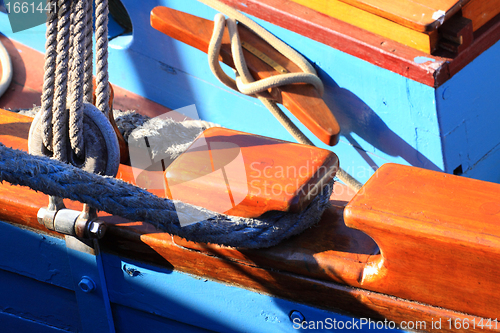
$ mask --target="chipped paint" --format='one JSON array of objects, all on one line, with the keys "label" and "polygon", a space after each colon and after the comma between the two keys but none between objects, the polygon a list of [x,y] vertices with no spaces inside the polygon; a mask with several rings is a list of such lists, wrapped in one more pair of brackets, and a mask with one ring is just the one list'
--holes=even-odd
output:
[{"label": "chipped paint", "polygon": [[423,56],[416,56],[413,61],[418,64],[420,64],[428,62],[435,62],[435,59]]},{"label": "chipped paint", "polygon": [[432,16],[432,20],[433,19],[439,22],[440,25],[442,25],[444,21],[446,13],[446,12],[442,10],[437,10],[439,11],[434,12]]}]

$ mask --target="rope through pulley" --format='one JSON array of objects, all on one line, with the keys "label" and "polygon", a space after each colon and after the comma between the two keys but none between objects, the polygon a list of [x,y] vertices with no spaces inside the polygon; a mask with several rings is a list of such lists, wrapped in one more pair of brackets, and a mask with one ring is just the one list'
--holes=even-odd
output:
[{"label": "rope through pulley", "polygon": [[[47,23],[45,65],[41,110],[32,122],[28,143],[30,154],[49,156],[59,161],[69,163],[88,172],[115,176],[118,169],[120,156],[118,142],[113,128],[108,119],[110,91],[108,79],[108,0],[95,0],[96,30],[96,108],[93,104],[93,0],[47,0],[48,7],[57,9],[56,14],[49,16]],[[89,236],[96,225],[93,220],[97,217],[96,210],[85,203],[81,213],[71,211],[69,221],[65,217],[62,225],[60,217],[68,215],[61,198],[56,196],[50,196],[48,209],[41,208],[39,212],[39,219],[48,229],[60,231],[61,224],[63,230],[68,230],[67,234],[83,237]],[[102,232],[97,232],[98,236],[102,237]]]},{"label": "rope through pulley", "polygon": [[[46,152],[51,153],[53,157],[64,162],[68,162],[68,158],[73,152],[80,160],[85,158],[84,120],[85,114],[85,108],[84,103],[92,103],[93,55],[92,47],[93,43],[93,5],[91,0],[46,0],[51,8],[57,8],[57,14],[50,17],[47,23],[44,83],[43,87],[41,115],[42,139]],[[107,116],[109,112],[109,88],[107,67],[108,47],[107,31],[108,15],[108,0],[95,0],[96,28],[96,107]]]}]

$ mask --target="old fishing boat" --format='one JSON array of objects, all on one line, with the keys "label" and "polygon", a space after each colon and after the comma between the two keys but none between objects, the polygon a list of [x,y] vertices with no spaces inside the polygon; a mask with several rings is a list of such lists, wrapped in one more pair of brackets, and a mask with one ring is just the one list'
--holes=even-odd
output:
[{"label": "old fishing boat", "polygon": [[[500,242],[500,173],[499,88],[500,80],[500,0],[469,0],[417,1],[341,0],[319,1],[287,0],[143,0],[108,0],[87,1],[56,0],[23,2],[3,1],[0,22],[2,76],[0,82],[0,200],[0,321],[4,332],[154,332],[158,331],[279,332],[322,330],[498,331],[499,307],[493,299],[498,286]],[[37,26],[33,15],[42,13],[47,24]],[[92,80],[92,54],[97,57]],[[92,30],[97,42],[92,52]]]}]

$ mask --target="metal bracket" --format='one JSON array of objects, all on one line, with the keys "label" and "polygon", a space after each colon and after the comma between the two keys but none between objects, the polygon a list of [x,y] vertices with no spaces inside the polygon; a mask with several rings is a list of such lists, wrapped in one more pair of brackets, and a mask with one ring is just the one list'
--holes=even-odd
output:
[{"label": "metal bracket", "polygon": [[38,221],[48,229],[67,235],[73,236],[84,239],[101,239],[104,235],[106,231],[106,224],[102,221],[97,219],[96,210],[85,204],[82,212],[77,211],[65,208],[61,198],[50,197],[50,202],[48,208],[40,208],[37,214]]},{"label": "metal bracket", "polygon": [[100,332],[115,332],[113,317],[109,298],[101,255],[97,239],[91,240],[81,240],[71,236],[65,236],[66,241],[67,252],[71,270],[71,274],[75,285],[75,293],[78,305],[83,332],[87,333]]},{"label": "metal bracket", "polygon": [[106,231],[106,223],[97,219],[97,211],[85,203],[81,212],[65,208],[62,198],[50,196],[48,208],[40,208],[37,214],[38,221],[48,229],[65,234],[67,253],[75,288],[74,289],[78,305],[83,332],[115,332],[112,312],[107,290],[103,264],[98,242],[104,235]]}]

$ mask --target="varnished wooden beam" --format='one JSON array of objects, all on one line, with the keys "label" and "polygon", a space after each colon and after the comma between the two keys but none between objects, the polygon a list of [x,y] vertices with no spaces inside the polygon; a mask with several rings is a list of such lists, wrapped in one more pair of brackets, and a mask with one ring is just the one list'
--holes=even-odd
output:
[{"label": "varnished wooden beam", "polygon": [[462,8],[462,16],[471,20],[473,25],[473,29],[475,32],[500,13],[500,0],[473,0],[468,3]]},{"label": "varnished wooden beam", "polygon": [[[322,141],[329,145],[334,145],[339,141],[340,128],[338,123],[331,111],[322,99],[318,91],[311,84],[291,84],[272,89],[271,94],[276,101],[282,104],[315,135]],[[214,25],[213,21],[208,20],[169,8],[160,6],[153,9],[151,13],[151,23],[152,27],[178,40],[207,53]],[[240,39],[292,73],[298,73],[303,72],[299,67],[243,25],[237,25]],[[254,79],[262,79],[282,74],[250,52],[245,49],[243,51],[247,65]],[[234,68],[228,30],[226,29],[223,36],[220,55],[223,62]]]},{"label": "varnished wooden beam", "polygon": [[499,275],[500,247],[500,204],[498,200],[500,185],[423,169],[393,164],[384,164],[364,186],[362,193],[351,200],[344,213],[346,224],[370,235],[381,248],[382,257],[377,260],[371,272],[364,275],[362,283],[364,288],[484,317],[494,319],[500,316],[500,305],[491,301],[492,292],[500,287]]},{"label": "varnished wooden beam", "polygon": [[396,21],[379,16],[375,14],[339,0],[291,0],[304,6],[368,31],[423,52],[430,54],[437,48],[438,40],[438,33],[436,29],[428,31],[418,31],[406,26],[400,24]]},{"label": "varnished wooden beam", "polygon": [[[478,0],[401,0],[397,1],[385,0],[339,0],[344,2],[373,14],[387,19],[416,31],[427,32],[436,30],[442,23],[456,14],[465,4],[473,2]],[[325,3],[330,0],[324,0]]]},{"label": "varnished wooden beam", "polygon": [[[101,218],[108,223],[109,229],[101,243],[102,249],[118,255],[177,270],[302,303],[334,311],[348,312],[355,316],[381,320],[387,319],[397,323],[423,321],[427,330],[437,322],[441,322],[441,330],[445,332],[456,332],[454,326],[450,326],[448,320],[462,322],[479,322],[481,318],[388,295],[383,293],[364,290],[361,284],[364,269],[379,261],[378,247],[366,234],[346,227],[342,219],[342,208],[332,201],[332,205],[317,226],[270,249],[258,250],[238,250],[231,248],[189,242],[162,232],[149,224],[141,222],[130,222],[118,217],[113,217],[100,213]],[[0,219],[39,231],[50,232],[37,222],[36,215],[39,208],[48,204],[47,196],[23,187],[1,183],[0,188]],[[18,149],[27,149],[27,136],[31,118],[0,110],[0,142]],[[130,181],[133,177],[129,166],[121,165],[119,175],[122,179]],[[81,209],[81,204],[67,201],[66,205],[73,209]],[[387,280],[389,284],[407,283],[408,280]],[[468,331],[479,332],[485,331],[478,327]]]}]

